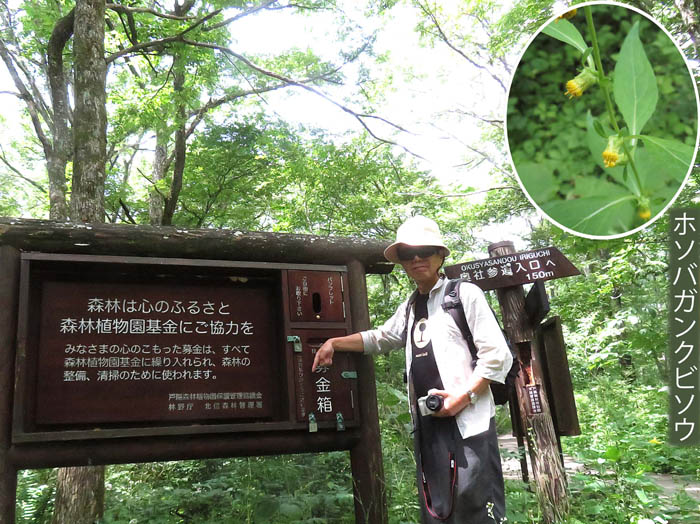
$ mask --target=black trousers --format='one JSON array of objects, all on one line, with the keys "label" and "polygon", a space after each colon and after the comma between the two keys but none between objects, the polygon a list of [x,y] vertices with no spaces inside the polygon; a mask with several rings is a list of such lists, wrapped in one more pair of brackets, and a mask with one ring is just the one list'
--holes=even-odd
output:
[{"label": "black trousers", "polygon": [[[500,524],[505,515],[505,501],[504,484],[494,418],[490,421],[489,429],[485,432],[463,440],[453,417],[441,421],[439,426],[432,426],[432,437],[429,442],[424,439],[422,443],[423,453],[419,454],[421,441],[417,431],[414,437],[414,448],[416,455],[418,489],[421,508],[422,524],[448,523],[453,524]],[[451,450],[455,456],[457,468],[453,499],[451,501],[450,493],[453,482],[450,472],[449,455]],[[445,517],[452,508],[448,518],[444,520],[432,516],[430,509],[440,517]],[[427,493],[423,481],[423,472],[425,472],[428,485]],[[431,508],[427,508],[429,500]]]}]

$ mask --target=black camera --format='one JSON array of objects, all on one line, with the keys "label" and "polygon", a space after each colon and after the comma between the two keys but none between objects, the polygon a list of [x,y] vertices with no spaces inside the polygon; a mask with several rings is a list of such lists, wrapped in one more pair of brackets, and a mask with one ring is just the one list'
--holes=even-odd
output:
[{"label": "black camera", "polygon": [[438,395],[432,394],[420,398],[417,400],[420,413],[424,416],[431,415],[441,410],[444,402],[442,397]]}]

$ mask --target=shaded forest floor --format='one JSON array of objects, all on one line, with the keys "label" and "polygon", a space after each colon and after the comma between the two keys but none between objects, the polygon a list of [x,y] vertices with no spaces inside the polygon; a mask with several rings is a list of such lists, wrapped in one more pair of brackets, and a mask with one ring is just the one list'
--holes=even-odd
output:
[{"label": "shaded forest floor", "polygon": [[[682,490],[689,496],[700,502],[700,482],[696,481],[690,476],[653,473],[649,473],[645,475],[660,488],[662,496],[671,499]],[[510,435],[500,435],[498,440],[501,453],[504,478],[517,480],[522,478],[521,469],[516,438]],[[587,473],[587,470],[583,464],[576,462],[574,458],[564,455],[564,463],[567,474],[576,473]],[[528,468],[530,477],[532,479],[532,469],[529,458],[527,457]]]}]

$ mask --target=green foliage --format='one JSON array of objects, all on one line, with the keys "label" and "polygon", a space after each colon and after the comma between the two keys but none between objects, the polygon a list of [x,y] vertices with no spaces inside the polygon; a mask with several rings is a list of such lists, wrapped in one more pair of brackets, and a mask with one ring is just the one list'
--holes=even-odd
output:
[{"label": "green foliage", "polygon": [[51,520],[55,492],[56,470],[48,469],[41,470],[23,470],[18,473],[18,479],[16,495],[17,500],[15,524],[48,524]]},{"label": "green foliage", "polygon": [[[532,43],[522,58],[512,85],[508,113],[508,137],[514,163],[525,188],[546,214],[564,226],[589,235],[606,236],[624,233],[639,226],[656,216],[674,196],[685,178],[693,157],[697,126],[693,85],[681,56],[664,33],[645,18],[632,11],[614,6],[592,6],[591,10],[596,27],[588,27],[581,13],[572,21],[554,20]],[[566,103],[560,90],[577,64],[584,71],[566,84],[567,93],[574,99]],[[588,34],[591,48],[582,34]],[[624,124],[618,123],[618,111]],[[621,44],[619,34],[626,35]]]},{"label": "green foliage", "polygon": [[302,455],[278,457],[261,457],[116,466],[110,467],[104,523],[149,523],[162,524],[194,522],[205,524],[246,522],[251,523],[278,522],[282,523],[313,522],[352,523],[353,503],[349,465],[346,453],[330,453],[319,455]]}]

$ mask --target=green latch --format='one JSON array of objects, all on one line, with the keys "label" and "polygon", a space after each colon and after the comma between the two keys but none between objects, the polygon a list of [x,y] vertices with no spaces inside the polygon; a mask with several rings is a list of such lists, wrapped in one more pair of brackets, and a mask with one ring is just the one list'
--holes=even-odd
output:
[{"label": "green latch", "polygon": [[344,420],[342,413],[338,412],[337,414],[336,412],[336,425],[337,431],[345,431],[345,427]]},{"label": "green latch", "polygon": [[308,429],[310,433],[313,433],[318,431],[318,424],[317,426],[316,418],[313,412],[310,412],[308,416],[309,423],[309,427]]},{"label": "green latch", "polygon": [[287,342],[292,342],[294,347],[294,352],[299,353],[303,352],[302,351],[302,346],[301,341],[299,336],[287,336]]},{"label": "green latch", "polygon": [[341,377],[345,379],[357,379],[357,372],[355,371],[344,371],[342,372],[341,373]]}]

